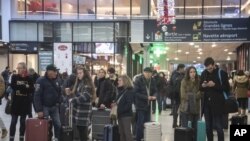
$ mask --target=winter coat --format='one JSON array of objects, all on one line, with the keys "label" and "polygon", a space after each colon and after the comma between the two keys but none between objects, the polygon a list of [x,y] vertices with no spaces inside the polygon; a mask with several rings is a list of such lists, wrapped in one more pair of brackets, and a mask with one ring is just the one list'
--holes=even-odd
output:
[{"label": "winter coat", "polygon": [[[222,84],[220,83],[219,74],[218,76],[219,69],[215,69],[212,73],[210,73],[206,70],[203,71],[201,75],[200,83],[199,88],[201,92],[204,92],[204,105],[202,106],[206,106],[203,108],[209,108],[214,115],[221,115],[223,112],[224,114],[224,108],[225,98],[223,94],[223,91],[229,93],[230,89],[228,78],[228,74],[225,71],[221,70],[221,78]],[[215,84],[215,86],[211,87],[207,87],[203,88],[201,84],[205,81],[210,81],[210,80],[214,82]]]},{"label": "winter coat", "polygon": [[[128,117],[132,117],[132,106],[134,93],[133,88],[128,88],[124,89],[119,88],[118,91],[118,95],[115,101],[116,103],[118,99],[120,99],[118,104],[117,109],[118,118]],[[120,100],[121,95],[122,97]]]},{"label": "winter coat", "polygon": [[[195,82],[191,80],[184,80],[186,79],[182,80],[181,85],[181,97],[180,112],[188,113],[189,114],[199,114],[200,112],[200,103],[201,95],[199,89],[199,82]],[[188,106],[193,104],[188,103],[191,101],[189,98],[195,98],[195,99],[194,103],[195,102],[193,107],[190,107],[190,108],[194,108],[193,112],[191,113],[190,110]],[[192,96],[189,96],[189,94],[192,94]]]},{"label": "winter coat", "polygon": [[103,105],[104,103],[105,107],[109,108],[111,107],[111,103],[112,103],[114,99],[114,95],[116,91],[116,89],[109,79],[105,78],[100,78],[98,83],[97,93],[100,93],[96,95],[100,96],[99,97],[98,105],[97,105],[99,108],[102,103]]},{"label": "winter coat", "polygon": [[0,74],[0,98],[4,96],[5,90],[5,83],[3,78]]},{"label": "winter coat", "polygon": [[19,75],[13,75],[12,77],[11,84],[12,90],[13,88],[12,99],[11,114],[18,115],[25,115],[29,114],[30,110],[30,103],[31,101],[30,96],[32,92],[34,84],[33,84],[31,79],[28,76],[22,77]]},{"label": "winter coat", "polygon": [[238,99],[239,98],[247,98],[248,96],[247,97],[247,93],[249,86],[249,81],[247,77],[248,76],[242,75],[244,76],[235,76],[234,80],[233,93],[234,91]]},{"label": "winter coat", "polygon": [[61,97],[61,87],[59,83],[58,79],[50,79],[45,75],[44,77],[40,77],[37,81],[35,85],[34,103],[35,108],[36,112],[42,112],[44,106],[47,107],[52,107],[60,103]]},{"label": "winter coat", "polygon": [[[148,99],[148,96],[146,86],[146,80],[143,74],[140,74],[142,75],[136,77],[136,79],[134,83],[135,100],[136,111],[137,110],[138,112],[138,110],[145,111],[149,110],[150,103]],[[156,96],[157,94],[157,90],[155,80],[151,78],[150,89],[150,96]]]},{"label": "winter coat", "polygon": [[90,122],[90,117],[92,109],[92,96],[90,92],[91,92],[91,88],[87,85],[86,85],[84,81],[78,81],[77,87],[75,95],[72,99],[73,109],[73,121],[75,125],[80,126],[88,126]]}]

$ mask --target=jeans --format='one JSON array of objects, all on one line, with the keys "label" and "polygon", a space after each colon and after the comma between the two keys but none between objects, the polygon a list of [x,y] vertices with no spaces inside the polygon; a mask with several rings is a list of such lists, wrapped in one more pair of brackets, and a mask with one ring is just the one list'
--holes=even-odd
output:
[{"label": "jeans", "polygon": [[136,131],[136,141],[141,141],[142,138],[143,140],[144,134],[143,135],[144,128],[144,124],[145,122],[149,122],[150,120],[150,110],[146,111],[137,111],[137,116]]},{"label": "jeans", "polygon": [[214,115],[212,112],[210,107],[209,106],[205,106],[207,107],[204,107],[204,112],[206,127],[207,141],[213,141],[213,128],[217,131],[218,139],[218,141],[224,141],[224,137],[223,124],[223,114],[219,115]]},{"label": "jeans", "polygon": [[[14,141],[15,134],[16,130],[16,126],[18,119],[19,116],[17,115],[11,115],[12,119],[11,117],[10,133],[10,141]],[[22,115],[24,116],[20,116],[20,127],[19,131],[20,135],[20,139],[21,141],[24,137],[25,129],[25,125],[26,115]]]},{"label": "jeans", "polygon": [[119,125],[120,141],[133,141],[133,139],[131,129],[131,121],[132,117],[121,117],[123,118],[119,118],[118,121]]},{"label": "jeans", "polygon": [[88,139],[88,126],[77,126],[77,127],[79,133],[80,141],[87,141]]},{"label": "jeans", "polygon": [[54,127],[54,131],[55,137],[56,138],[59,140],[60,139],[61,125],[59,113],[59,109],[58,106],[54,106],[52,107],[43,107],[44,117],[46,118],[50,117],[52,119],[52,123]]},{"label": "jeans", "polygon": [[[178,110],[180,105],[180,101],[178,100],[174,100],[173,103],[173,127],[176,127],[177,125],[178,114]],[[180,127],[180,124],[179,125]]]}]

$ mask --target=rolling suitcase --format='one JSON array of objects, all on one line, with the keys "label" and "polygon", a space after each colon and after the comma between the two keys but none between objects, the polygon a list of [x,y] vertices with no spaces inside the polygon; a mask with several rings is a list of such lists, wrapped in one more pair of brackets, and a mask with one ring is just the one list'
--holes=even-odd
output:
[{"label": "rolling suitcase", "polygon": [[73,122],[72,124],[73,120],[72,118],[73,114],[73,108],[71,103],[69,103],[68,117],[69,121],[68,122],[68,126],[62,126],[61,131],[61,137],[60,141],[73,141],[73,130],[72,126],[73,128]]},{"label": "rolling suitcase", "polygon": [[146,122],[144,125],[144,141],[160,141],[162,140],[162,136],[161,125],[158,121],[159,113],[158,108],[158,104],[156,101],[156,109],[155,116],[153,119],[152,108],[152,101],[150,107],[151,108],[150,111],[151,112],[150,117],[151,122],[150,120],[150,122]]},{"label": "rolling suitcase", "polygon": [[104,140],[104,129],[105,125],[110,124],[110,109],[102,109],[92,108],[92,116],[91,120],[92,124],[92,140]]},{"label": "rolling suitcase", "polygon": [[247,121],[248,119],[247,115],[234,115],[233,117],[232,115],[231,121],[231,125],[247,125]]},{"label": "rolling suitcase", "polygon": [[174,134],[174,141],[195,141],[194,132],[195,131],[191,128],[180,127],[176,128],[175,127]]},{"label": "rolling suitcase", "polygon": [[201,120],[200,119],[197,123],[197,141],[206,141],[206,128],[205,121]]},{"label": "rolling suitcase", "polygon": [[26,141],[51,141],[52,137],[52,125],[51,120],[43,119],[33,118],[31,118],[26,120],[26,128],[25,137]]},{"label": "rolling suitcase", "polygon": [[118,125],[107,124],[109,125],[105,125],[104,128],[104,141],[119,141],[120,139],[119,130]]}]

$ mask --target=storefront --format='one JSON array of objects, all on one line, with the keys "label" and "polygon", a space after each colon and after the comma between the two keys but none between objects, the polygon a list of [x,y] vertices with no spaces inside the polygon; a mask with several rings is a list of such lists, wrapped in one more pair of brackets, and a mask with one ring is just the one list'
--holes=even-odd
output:
[{"label": "storefront", "polygon": [[33,68],[40,73],[44,72],[47,64],[54,63],[60,70],[61,73],[65,72],[72,73],[72,67],[79,64],[84,64],[92,73],[96,73],[101,68],[107,69],[109,67],[115,67],[118,74],[126,73],[127,59],[127,52],[129,32],[128,33],[129,22],[62,22],[52,21],[48,22],[40,21],[10,21],[10,36],[9,57],[9,64],[12,70],[15,69],[18,62],[26,62],[29,68]]}]

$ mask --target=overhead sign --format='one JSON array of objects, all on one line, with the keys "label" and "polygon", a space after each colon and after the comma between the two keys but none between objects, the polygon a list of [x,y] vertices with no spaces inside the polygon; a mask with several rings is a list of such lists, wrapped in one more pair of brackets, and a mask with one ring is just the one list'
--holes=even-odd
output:
[{"label": "overhead sign", "polygon": [[154,20],[144,20],[144,42],[225,42],[250,41],[250,20],[245,18],[239,18],[237,19],[177,19],[175,24],[165,25],[157,25],[157,22]]},{"label": "overhead sign", "polygon": [[60,69],[59,71],[60,73],[67,72],[69,74],[73,73],[72,72],[72,43],[54,43],[54,63],[56,66],[56,67]]},{"label": "overhead sign", "polygon": [[39,51],[39,67],[40,71],[46,71],[46,67],[51,64],[53,64],[53,52],[51,51]]}]

